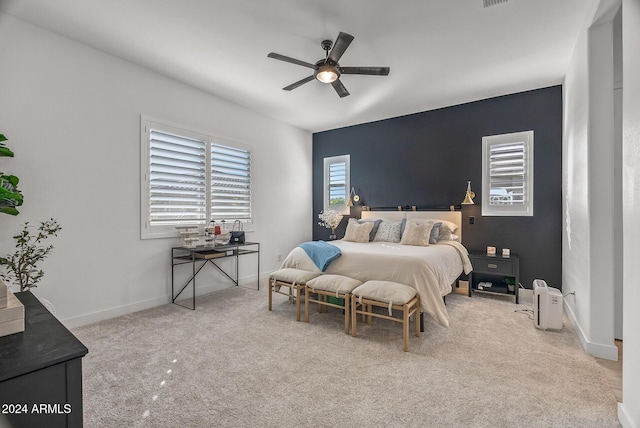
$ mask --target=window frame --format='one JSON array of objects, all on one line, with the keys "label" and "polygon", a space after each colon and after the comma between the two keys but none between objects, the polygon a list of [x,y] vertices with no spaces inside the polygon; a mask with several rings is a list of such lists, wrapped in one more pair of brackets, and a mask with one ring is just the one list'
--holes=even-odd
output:
[{"label": "window frame", "polygon": [[[179,236],[176,224],[166,225],[150,225],[150,192],[149,179],[151,156],[150,131],[154,129],[171,134],[205,141],[205,199],[204,203],[205,215],[204,220],[193,223],[202,234],[206,225],[217,218],[212,218],[211,175],[211,145],[215,144],[249,152],[251,158],[250,175],[253,176],[254,164],[255,160],[253,147],[224,138],[218,137],[206,132],[198,131],[165,121],[141,115],[141,224],[141,239],[174,238]],[[255,231],[255,220],[253,216],[254,188],[254,180],[251,176],[249,191],[250,195],[250,219],[243,222],[243,231]],[[226,226],[229,230],[233,227],[233,222],[226,221]]]},{"label": "window frame", "polygon": [[[482,137],[482,216],[533,216],[534,212],[534,130],[488,136]],[[490,152],[491,146],[507,144],[517,144],[523,142],[524,172],[524,203],[516,205],[512,204],[491,204],[491,196],[490,170],[491,164]]]},{"label": "window frame", "polygon": [[[324,162],[323,175],[323,211],[334,210],[338,211],[344,214],[350,214],[350,208],[348,205],[347,206],[351,187],[350,182],[350,155],[348,154],[342,155],[329,157],[325,157],[323,161]],[[337,164],[341,164],[345,163],[345,185],[344,206],[340,205],[338,208],[330,206],[330,199],[331,195],[330,193],[329,172],[331,165]]]}]

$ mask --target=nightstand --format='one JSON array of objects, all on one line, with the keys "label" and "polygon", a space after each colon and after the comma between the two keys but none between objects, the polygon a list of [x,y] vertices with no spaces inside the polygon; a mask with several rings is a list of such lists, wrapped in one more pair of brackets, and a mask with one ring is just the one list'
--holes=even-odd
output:
[{"label": "nightstand", "polygon": [[519,303],[519,259],[517,255],[512,254],[508,257],[504,257],[500,254],[491,256],[484,253],[472,253],[469,255],[473,270],[469,275],[469,298],[474,292],[514,296],[516,305]]}]

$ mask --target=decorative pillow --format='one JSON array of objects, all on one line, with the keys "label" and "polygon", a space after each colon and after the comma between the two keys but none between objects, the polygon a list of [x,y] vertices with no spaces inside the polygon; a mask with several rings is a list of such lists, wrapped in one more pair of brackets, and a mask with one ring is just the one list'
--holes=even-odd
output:
[{"label": "decorative pillow", "polygon": [[416,222],[409,220],[406,224],[405,230],[401,240],[401,244],[405,245],[422,246],[428,246],[433,226],[433,221],[428,221],[421,224],[417,224]]},{"label": "decorative pillow", "polygon": [[366,222],[370,222],[373,223],[373,227],[370,233],[369,240],[370,242],[374,240],[376,234],[379,226],[382,221],[381,219],[376,219],[378,220],[358,220],[358,223],[362,224]]},{"label": "decorative pillow", "polygon": [[458,227],[455,223],[444,220],[442,220],[442,224],[440,228],[440,240],[444,236],[452,234],[456,231]]},{"label": "decorative pillow", "polygon": [[433,229],[432,227],[429,240],[429,244],[437,244],[439,237],[440,233],[440,229],[442,225],[441,221],[433,224]]},{"label": "decorative pillow", "polygon": [[460,236],[452,233],[450,234],[445,234],[447,235],[440,234],[438,238],[438,241],[458,241]]},{"label": "decorative pillow", "polygon": [[369,242],[369,235],[374,225],[374,222],[365,222],[361,224],[354,218],[350,218],[348,222],[344,238],[342,238],[346,241],[365,243]]},{"label": "decorative pillow", "polygon": [[[416,224],[421,224],[428,221],[433,222],[433,226],[429,240],[429,244],[436,244],[439,239],[443,239],[440,235],[440,231],[442,224],[443,226],[443,221],[430,220],[415,220]],[[406,219],[403,218],[401,228],[401,236],[403,236],[406,225]],[[455,224],[450,222],[444,221],[445,222],[450,224],[454,229],[458,227]]]},{"label": "decorative pillow", "polygon": [[401,236],[401,222],[390,222],[382,221],[379,226],[376,234],[373,241],[376,242],[389,242],[396,243],[400,242]]}]

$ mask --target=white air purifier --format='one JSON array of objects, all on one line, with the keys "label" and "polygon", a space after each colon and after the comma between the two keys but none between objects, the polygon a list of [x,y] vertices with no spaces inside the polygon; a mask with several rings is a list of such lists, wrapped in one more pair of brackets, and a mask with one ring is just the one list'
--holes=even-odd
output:
[{"label": "white air purifier", "polygon": [[545,281],[540,279],[533,280],[533,302],[534,324],[536,328],[543,330],[552,329],[559,330],[563,328],[563,297],[559,289],[548,287]]}]

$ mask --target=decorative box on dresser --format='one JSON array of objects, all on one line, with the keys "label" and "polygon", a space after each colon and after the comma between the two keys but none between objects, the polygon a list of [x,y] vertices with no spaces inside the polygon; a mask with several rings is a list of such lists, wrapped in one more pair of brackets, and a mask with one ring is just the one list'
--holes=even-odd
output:
[{"label": "decorative box on dresser", "polygon": [[[469,298],[475,292],[513,296],[517,305],[519,302],[519,257],[513,253],[509,256],[495,255],[474,252],[469,255],[473,270],[469,276]],[[484,282],[490,282],[492,287],[484,287],[480,284]]]},{"label": "decorative box on dresser", "polygon": [[6,336],[0,338],[0,426],[7,426],[15,428],[30,427],[83,427],[82,390],[82,358],[88,353],[88,349],[43,306],[30,291],[14,293],[25,307],[24,331]]}]

